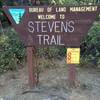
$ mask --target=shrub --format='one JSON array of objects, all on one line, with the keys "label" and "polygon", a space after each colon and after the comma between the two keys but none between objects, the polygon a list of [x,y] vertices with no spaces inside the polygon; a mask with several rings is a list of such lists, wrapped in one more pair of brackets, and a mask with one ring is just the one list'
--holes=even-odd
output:
[{"label": "shrub", "polygon": [[18,34],[13,31],[15,30],[12,29],[7,32],[8,33],[2,34],[0,36],[0,72],[5,72],[9,70],[13,70],[17,69],[18,65],[18,61],[20,61],[20,63],[23,59],[25,55],[25,50],[23,45],[19,39]]},{"label": "shrub", "polygon": [[81,54],[84,59],[86,59],[94,64],[95,64],[95,65],[100,63],[100,40],[99,42],[100,38],[100,23],[95,23],[91,29],[90,30],[88,34],[83,42],[81,46]]}]

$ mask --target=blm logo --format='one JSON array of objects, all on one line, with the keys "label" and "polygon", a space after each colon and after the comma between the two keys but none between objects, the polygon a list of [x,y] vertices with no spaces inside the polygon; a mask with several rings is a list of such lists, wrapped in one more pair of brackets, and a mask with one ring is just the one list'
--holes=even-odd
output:
[{"label": "blm logo", "polygon": [[9,9],[9,11],[12,17],[16,24],[19,24],[25,12],[25,9]]}]

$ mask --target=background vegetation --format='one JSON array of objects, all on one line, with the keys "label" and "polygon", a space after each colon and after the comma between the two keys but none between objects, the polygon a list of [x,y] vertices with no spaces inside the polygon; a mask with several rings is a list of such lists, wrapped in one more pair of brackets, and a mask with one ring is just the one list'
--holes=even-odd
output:
[{"label": "background vegetation", "polygon": [[[30,0],[26,2],[16,2],[16,0],[13,2],[12,2],[9,0],[8,1],[0,0],[0,20],[2,24],[2,26],[0,23],[0,73],[5,72],[9,70],[14,70],[18,68],[19,64],[21,64],[25,58],[25,50],[24,46],[20,40],[18,35],[11,27],[9,22],[5,16],[3,12],[2,7],[4,5],[34,5],[31,0]],[[83,41],[80,47],[81,47],[81,65],[90,62],[96,65],[100,64],[100,23],[99,18],[98,16],[97,20],[92,27],[89,32],[85,39]],[[64,46],[63,48],[59,47],[50,47],[46,48],[39,48],[37,53],[39,57],[44,57],[50,59],[54,58],[58,58],[65,57],[66,53],[66,49]],[[91,4],[100,3],[100,0],[40,0],[40,2],[37,0],[38,2],[35,4],[43,4],[60,5],[76,5],[87,4]]]}]

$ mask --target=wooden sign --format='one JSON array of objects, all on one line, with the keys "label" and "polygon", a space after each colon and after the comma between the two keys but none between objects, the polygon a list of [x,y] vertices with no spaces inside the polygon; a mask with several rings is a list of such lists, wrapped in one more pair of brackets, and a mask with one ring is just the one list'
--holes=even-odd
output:
[{"label": "wooden sign", "polygon": [[[79,46],[83,37],[85,36],[93,23],[100,12],[100,6],[95,5],[91,6],[72,6],[68,7],[62,6],[35,6],[11,7],[4,6],[3,8],[9,20],[11,21],[12,25],[14,28],[19,34],[22,40],[25,44],[27,46],[59,46],[74,47]],[[33,38],[32,39],[32,42],[29,44],[28,45],[29,37]]]}]

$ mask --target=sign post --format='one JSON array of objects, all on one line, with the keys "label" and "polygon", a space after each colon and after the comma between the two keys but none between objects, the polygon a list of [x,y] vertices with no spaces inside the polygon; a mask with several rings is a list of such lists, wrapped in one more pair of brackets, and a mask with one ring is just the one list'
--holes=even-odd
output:
[{"label": "sign post", "polygon": [[[28,74],[29,84],[30,88],[32,88],[36,86],[36,81],[37,81],[36,77],[35,73],[36,75],[36,68],[35,55],[35,50],[32,46],[28,46],[26,47],[27,55],[27,62],[28,70]],[[31,45],[33,41],[31,37],[29,35],[28,40],[28,44]]]},{"label": "sign post", "polygon": [[67,48],[67,57],[66,61],[67,59],[68,69],[68,78],[69,86],[75,86],[75,81],[77,80],[76,77],[76,64],[79,64],[80,62],[80,48]]},{"label": "sign post", "polygon": [[[79,6],[68,6],[70,7],[62,6],[31,6],[11,7],[5,6],[3,7],[4,11],[8,18],[11,22],[14,28],[19,34],[22,40],[27,48],[27,54],[28,54],[27,58],[29,69],[29,80],[30,86],[34,86],[32,85],[35,84],[36,80],[35,81],[35,76],[32,76],[32,70],[33,70],[35,65],[32,65],[33,58],[32,57],[32,48],[33,46],[40,47],[55,46],[74,47],[80,47],[81,42],[84,37],[85,37],[96,18],[99,15],[100,11],[100,6],[98,5],[83,5]],[[76,69],[75,67],[78,62],[79,64],[79,57],[77,57],[77,53],[79,49],[74,49],[71,51],[71,55],[72,57],[69,61],[69,57],[68,59],[69,73],[69,80],[76,82],[75,81],[76,73]],[[31,37],[31,44],[29,41]],[[72,49],[68,49],[69,52]],[[75,59],[71,59],[73,58],[75,58]]]},{"label": "sign post", "polygon": [[75,81],[77,80],[76,73],[76,65],[74,64],[69,64],[67,65],[68,67],[68,84],[70,87],[74,87],[75,85]]},{"label": "sign post", "polygon": [[29,84],[30,88],[34,87],[36,84],[35,85],[36,82],[34,72],[34,67],[35,65],[33,63],[34,60],[33,59],[34,54],[33,53],[33,47],[28,47],[26,48],[27,52],[27,59],[28,71],[29,77],[28,75],[29,79]]}]

